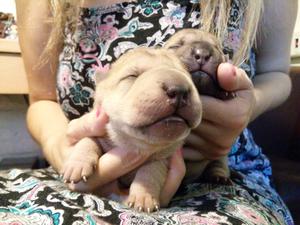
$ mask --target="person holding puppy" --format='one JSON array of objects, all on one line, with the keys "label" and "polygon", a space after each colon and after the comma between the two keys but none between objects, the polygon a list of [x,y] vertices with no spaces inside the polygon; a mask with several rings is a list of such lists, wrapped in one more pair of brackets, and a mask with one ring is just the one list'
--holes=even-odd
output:
[{"label": "person holding puppy", "polygon": [[[171,35],[184,28],[202,29],[214,33],[223,45],[223,51],[228,55],[233,64],[223,63],[218,68],[218,81],[222,88],[236,93],[236,97],[228,101],[224,101],[207,96],[201,96],[203,108],[203,120],[187,139],[182,151],[184,159],[190,163],[196,163],[200,153],[209,159],[216,159],[229,154],[230,168],[241,173],[243,179],[234,179],[234,186],[213,186],[198,182],[182,186],[171,202],[170,201],[177,190],[185,173],[185,167],[180,151],[171,158],[168,176],[161,198],[161,203],[164,207],[170,202],[169,207],[159,213],[148,215],[142,215],[121,205],[98,198],[95,204],[104,206],[103,210],[92,213],[95,221],[99,218],[114,224],[123,222],[129,224],[138,219],[146,223],[155,222],[166,223],[171,220],[177,223],[200,223],[204,221],[232,224],[293,224],[292,216],[272,186],[270,179],[271,169],[269,161],[254,142],[250,131],[246,128],[248,123],[266,111],[278,106],[288,97],[291,87],[290,79],[287,75],[289,67],[290,42],[296,15],[296,0],[283,1],[277,0],[257,1],[229,0],[207,1],[102,1],[93,0],[77,1],[39,1],[17,0],[18,27],[22,52],[28,77],[30,96],[30,105],[27,116],[29,131],[42,147],[44,155],[52,167],[59,173],[72,148],[94,149],[99,147],[92,138],[87,138],[85,133],[67,137],[68,124],[70,120],[78,118],[92,108],[96,72],[106,72],[111,64],[122,54],[128,50],[140,46],[163,46]],[[87,192],[94,192],[111,188],[110,184],[116,179],[139,166],[148,158],[144,155],[124,154],[124,150],[115,148],[103,155],[99,160],[95,174],[88,179],[86,183],[68,184],[70,189]],[[103,111],[98,111],[98,136],[105,135],[105,124],[109,119]],[[45,206],[68,211],[68,205],[54,207],[52,201],[46,201]],[[77,214],[69,221],[87,220],[86,214]],[[81,193],[75,200],[82,199],[87,203],[87,195]],[[63,201],[68,201],[70,197],[65,195]],[[55,172],[47,171],[52,177]]]}]

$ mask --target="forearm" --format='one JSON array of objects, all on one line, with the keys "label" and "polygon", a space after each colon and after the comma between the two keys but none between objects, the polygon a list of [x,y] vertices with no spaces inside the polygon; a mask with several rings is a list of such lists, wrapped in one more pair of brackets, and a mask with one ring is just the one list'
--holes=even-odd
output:
[{"label": "forearm", "polygon": [[28,110],[27,115],[27,124],[29,131],[33,137],[41,146],[44,154],[49,163],[58,171],[61,167],[63,160],[68,153],[63,151],[67,151],[69,148],[63,148],[57,145],[62,142],[58,139],[66,140],[65,136],[68,122],[60,107],[56,102],[48,100],[42,100],[31,104]]},{"label": "forearm", "polygon": [[297,4],[298,0],[290,0],[286,1],[276,0],[264,0],[264,12],[262,16],[260,26],[258,30],[255,48],[256,56],[256,67],[258,75],[255,77],[254,82],[256,102],[256,106],[251,119],[253,120],[265,111],[272,109],[284,102],[290,94],[291,88],[291,82],[288,73],[290,65],[290,47],[298,8]]},{"label": "forearm", "polygon": [[280,72],[270,72],[268,73],[260,74],[255,77],[253,81],[254,87],[254,91],[256,102],[251,118],[251,122],[252,121],[265,112],[270,110],[280,105],[287,99],[290,94],[291,90],[291,82],[290,78],[287,74]]}]

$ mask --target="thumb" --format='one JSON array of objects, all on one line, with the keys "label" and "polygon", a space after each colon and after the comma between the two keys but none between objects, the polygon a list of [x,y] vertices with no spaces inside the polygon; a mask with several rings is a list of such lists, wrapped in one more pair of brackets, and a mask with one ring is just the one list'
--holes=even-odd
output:
[{"label": "thumb", "polygon": [[67,131],[67,136],[69,140],[72,144],[76,142],[85,137],[100,137],[105,135],[106,131],[106,123],[107,125],[109,119],[106,113],[100,108],[98,108],[88,113],[77,119],[70,121]]},{"label": "thumb", "polygon": [[221,63],[218,68],[217,76],[220,87],[227,91],[235,91],[238,85],[237,82],[238,82],[237,77],[237,70],[235,66],[229,63]]},{"label": "thumb", "polygon": [[217,74],[220,87],[227,91],[237,91],[242,90],[249,89],[253,86],[251,81],[244,70],[240,69],[233,65],[229,63],[223,63],[219,65],[218,70],[218,74]]}]

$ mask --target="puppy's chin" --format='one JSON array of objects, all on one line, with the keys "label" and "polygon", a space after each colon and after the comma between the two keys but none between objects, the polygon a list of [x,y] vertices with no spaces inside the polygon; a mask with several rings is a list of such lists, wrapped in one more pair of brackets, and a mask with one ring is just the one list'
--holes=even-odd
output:
[{"label": "puppy's chin", "polygon": [[[127,142],[126,146],[135,145],[140,148],[155,147],[161,147],[173,144],[177,142],[183,141],[190,133],[191,129],[188,125],[182,118],[175,116],[170,116],[165,118],[164,118],[147,125],[139,127],[134,127],[124,123],[120,122],[116,122],[110,121],[109,130],[115,134],[111,135],[114,139],[113,141],[121,145]],[[132,143],[128,143],[129,140]]]},{"label": "puppy's chin", "polygon": [[180,117],[176,116],[168,116],[148,125],[138,128],[137,128],[142,134],[157,140],[166,141],[174,141],[180,139],[184,136],[187,135],[185,134],[191,130],[185,120]]}]

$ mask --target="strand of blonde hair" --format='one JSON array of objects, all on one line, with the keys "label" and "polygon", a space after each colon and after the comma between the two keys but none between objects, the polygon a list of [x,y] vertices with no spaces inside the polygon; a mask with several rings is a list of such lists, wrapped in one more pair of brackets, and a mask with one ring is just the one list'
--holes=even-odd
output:
[{"label": "strand of blonde hair", "polygon": [[[237,24],[242,19],[242,34],[240,42],[241,44],[239,47],[237,52],[235,52],[232,60],[233,64],[240,66],[249,56],[249,52],[255,42],[256,34],[259,21],[262,13],[263,5],[263,0],[240,0],[240,13],[237,20]],[[203,1],[200,2],[201,12],[201,29],[214,34],[219,40],[221,44],[226,37],[228,21],[230,16],[231,0],[219,0]]]}]

